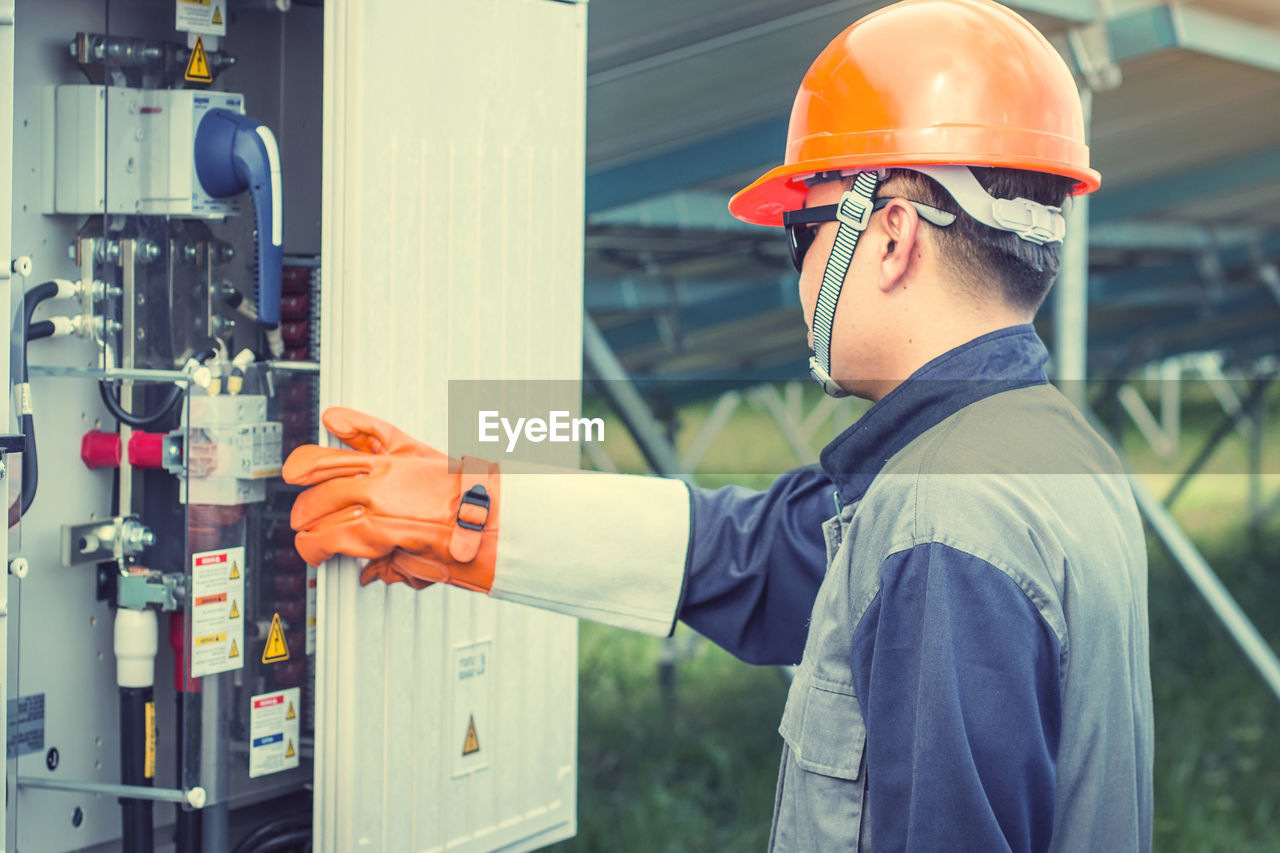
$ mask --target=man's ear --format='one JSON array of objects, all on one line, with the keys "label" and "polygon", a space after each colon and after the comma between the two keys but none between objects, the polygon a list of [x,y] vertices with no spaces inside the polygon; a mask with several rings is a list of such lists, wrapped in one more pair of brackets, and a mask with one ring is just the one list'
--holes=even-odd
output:
[{"label": "man's ear", "polygon": [[882,239],[880,263],[881,273],[879,285],[881,291],[887,293],[900,286],[911,266],[919,233],[919,216],[915,209],[903,199],[893,199],[883,208],[881,220]]}]

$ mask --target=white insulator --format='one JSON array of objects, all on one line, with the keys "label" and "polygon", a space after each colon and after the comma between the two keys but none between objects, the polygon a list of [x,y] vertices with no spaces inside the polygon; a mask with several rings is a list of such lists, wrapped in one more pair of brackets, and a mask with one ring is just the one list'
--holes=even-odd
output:
[{"label": "white insulator", "polygon": [[114,649],[117,660],[117,683],[119,687],[140,688],[153,686],[155,678],[155,660],[158,648],[158,625],[155,610],[145,609],[118,608],[114,628]]}]

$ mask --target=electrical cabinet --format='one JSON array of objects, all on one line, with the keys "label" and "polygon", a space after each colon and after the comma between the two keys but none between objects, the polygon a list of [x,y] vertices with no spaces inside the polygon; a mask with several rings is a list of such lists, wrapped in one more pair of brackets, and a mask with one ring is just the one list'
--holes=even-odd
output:
[{"label": "electrical cabinet", "polygon": [[[225,851],[269,821],[277,840],[313,835],[316,850],[523,850],[568,837],[576,830],[576,622],[452,589],[359,584],[354,560],[310,568],[293,550],[288,515],[296,491],[278,477],[291,448],[320,440],[319,411],[337,403],[367,410],[438,446],[447,446],[448,383],[476,379],[580,379],[586,4],[548,0],[292,4],[223,0],[22,0],[0,3],[0,71],[14,111],[0,98],[0,160],[12,160],[13,193],[0,192],[0,256],[20,259],[0,282],[14,318],[14,346],[0,348],[19,405],[2,434],[31,433],[35,448],[7,465],[11,570],[0,625],[5,627],[8,733],[5,849],[46,853],[83,849]],[[202,122],[213,113],[260,121],[266,171],[246,175],[241,139],[222,169],[250,191],[215,190],[198,155]],[[266,240],[284,252],[281,272],[264,262]]]}]

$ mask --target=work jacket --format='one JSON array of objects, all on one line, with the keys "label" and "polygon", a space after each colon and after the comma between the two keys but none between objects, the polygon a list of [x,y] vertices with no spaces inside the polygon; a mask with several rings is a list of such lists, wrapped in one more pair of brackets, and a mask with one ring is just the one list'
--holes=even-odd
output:
[{"label": "work jacket", "polygon": [[822,466],[789,472],[764,494],[738,489],[692,490],[693,525],[680,618],[737,655],[760,663],[799,663],[779,728],[783,750],[770,846],[774,850],[1145,850],[1150,848],[1152,720],[1148,646],[1145,540],[1136,508],[1116,456],[1044,377],[1045,349],[1028,325],[987,334],[931,361],[878,403],[823,451]]}]

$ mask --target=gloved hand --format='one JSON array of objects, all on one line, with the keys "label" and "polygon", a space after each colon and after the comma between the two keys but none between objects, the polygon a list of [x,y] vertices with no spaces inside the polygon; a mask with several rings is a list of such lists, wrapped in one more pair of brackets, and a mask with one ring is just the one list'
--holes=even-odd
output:
[{"label": "gloved hand", "polygon": [[[429,458],[438,452],[387,423],[354,410],[341,407],[331,407],[322,415],[326,428],[349,446],[367,453]],[[388,584],[404,582],[417,591],[431,585],[430,581],[423,580],[395,566],[396,555],[407,556],[407,552],[398,549],[387,556],[371,560],[362,570],[360,578],[362,586],[380,580]]]},{"label": "gloved hand", "polygon": [[324,425],[354,450],[305,445],[295,450],[284,465],[284,479],[293,484],[313,486],[297,498],[291,516],[297,550],[307,562],[317,564],[339,553],[374,559],[362,574],[362,581],[403,579],[418,587],[441,581],[487,593],[492,586],[498,539],[499,466],[470,456],[457,461],[413,439],[391,425],[351,409],[333,407],[324,413]]}]

